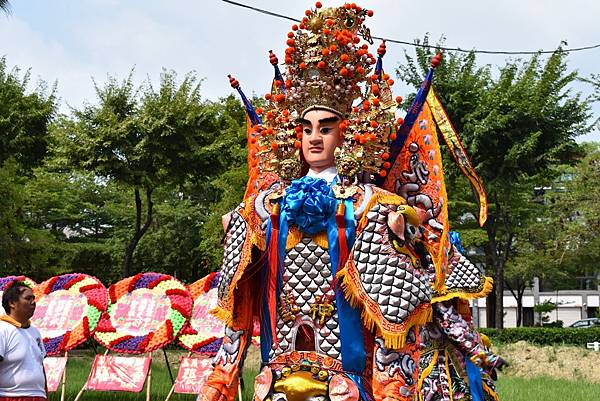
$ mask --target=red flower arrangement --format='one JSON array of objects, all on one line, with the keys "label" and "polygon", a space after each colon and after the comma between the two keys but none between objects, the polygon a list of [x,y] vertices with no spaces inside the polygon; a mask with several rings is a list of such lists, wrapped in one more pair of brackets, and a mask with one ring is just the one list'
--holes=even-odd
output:
[{"label": "red flower arrangement", "polygon": [[[93,333],[96,328],[101,315],[107,308],[107,291],[103,284],[95,277],[79,273],[72,273],[53,277],[34,287],[33,289],[38,305],[32,320],[34,325],[39,328],[43,338],[45,348],[48,355],[58,355],[76,347],[87,340]],[[47,315],[51,312],[48,307],[54,308],[55,315]],[[85,299],[85,305],[81,305],[83,299]],[[53,299],[59,297],[58,301]]]},{"label": "red flower arrangement", "polygon": [[96,331],[93,336],[100,344],[113,351],[121,353],[138,354],[149,352],[160,348],[173,341],[190,318],[192,310],[192,298],[184,284],[171,276],[165,274],[148,272],[138,274],[120,281],[109,288],[109,305],[107,311],[103,314]]},{"label": "red flower arrangement", "polygon": [[193,299],[194,304],[192,317],[189,322],[184,328],[178,337],[178,341],[181,346],[195,353],[214,355],[220,346],[224,332],[224,324],[215,317],[208,314],[210,309],[216,306],[217,288],[219,277],[217,273],[212,273],[188,286],[189,291]]}]

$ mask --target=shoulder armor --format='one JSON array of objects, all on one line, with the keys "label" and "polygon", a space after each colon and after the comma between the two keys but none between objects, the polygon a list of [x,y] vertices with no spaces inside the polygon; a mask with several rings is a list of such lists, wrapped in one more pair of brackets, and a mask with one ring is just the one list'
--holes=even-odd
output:
[{"label": "shoulder armor", "polygon": [[244,255],[244,246],[249,236],[247,223],[238,209],[232,213],[225,239],[223,260],[218,287],[218,292],[219,298],[225,298],[228,292],[232,280],[240,266]]},{"label": "shoulder armor", "polygon": [[363,315],[367,327],[378,326],[388,347],[397,348],[403,344],[405,335],[412,326],[426,322],[431,316],[431,307],[430,303],[432,292],[427,278],[417,267],[415,256],[411,249],[406,247],[400,249],[392,243],[387,223],[388,214],[405,203],[401,197],[390,194],[388,199],[396,204],[374,203],[360,222],[361,229],[351,252],[348,264],[340,273],[343,278],[343,284],[345,292],[350,301],[364,310]]},{"label": "shoulder armor", "polygon": [[446,292],[443,294],[437,294],[432,301],[439,302],[453,298],[472,299],[484,297],[492,290],[493,281],[490,277],[486,277],[484,271],[471,262],[453,246],[453,254],[448,263],[448,271],[445,281]]},{"label": "shoulder armor", "polygon": [[255,209],[257,197],[252,196],[232,212],[225,236],[223,259],[218,286],[218,306],[211,312],[227,325],[235,324],[235,317],[234,308],[238,308],[244,302],[246,295],[237,290],[238,284],[252,260],[254,247],[260,250],[264,250],[265,244],[265,236],[260,217]]}]

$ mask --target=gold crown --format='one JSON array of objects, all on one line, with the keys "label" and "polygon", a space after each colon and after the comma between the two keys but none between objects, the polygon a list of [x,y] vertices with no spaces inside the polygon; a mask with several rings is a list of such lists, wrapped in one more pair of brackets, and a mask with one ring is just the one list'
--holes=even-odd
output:
[{"label": "gold crown", "polygon": [[363,23],[366,17],[373,13],[357,6],[348,4],[343,7],[320,9],[318,3],[316,9],[306,11],[306,15],[299,25],[294,25],[288,34],[287,45],[285,52],[285,63],[287,67],[287,77],[286,86],[288,107],[302,117],[308,111],[315,108],[330,110],[344,117],[351,111],[353,101],[360,96],[360,83],[364,82],[376,61],[373,55],[369,53],[367,44],[360,45],[361,37],[372,44],[370,33]]},{"label": "gold crown", "polygon": [[[258,143],[258,164],[262,175],[273,172],[286,181],[299,178],[301,170],[300,152],[302,129],[297,120],[313,109],[326,109],[339,115],[342,119],[340,126],[344,139],[343,146],[336,151],[336,162],[339,174],[346,177],[355,177],[364,172],[383,176],[389,167],[387,149],[389,140],[394,140],[396,102],[392,98],[390,87],[393,82],[386,74],[370,74],[377,59],[369,52],[367,44],[361,44],[361,38],[372,44],[370,32],[364,24],[365,17],[374,15],[372,11],[363,9],[355,4],[346,4],[342,7],[322,9],[318,1],[315,8],[307,10],[300,24],[294,24],[288,36],[285,54],[286,76],[275,79],[270,92],[264,96],[268,103],[266,110],[256,109],[264,118],[264,123],[256,128]],[[276,56],[270,52],[270,61],[275,67],[278,62]],[[385,54],[385,43],[378,48],[380,58]]]}]

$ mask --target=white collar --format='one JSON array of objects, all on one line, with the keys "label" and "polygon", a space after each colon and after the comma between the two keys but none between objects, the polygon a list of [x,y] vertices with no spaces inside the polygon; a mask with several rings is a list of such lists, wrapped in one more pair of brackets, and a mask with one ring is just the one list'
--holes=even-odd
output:
[{"label": "white collar", "polygon": [[323,179],[329,184],[331,184],[335,178],[339,176],[338,175],[337,169],[334,165],[330,167],[325,169],[320,172],[317,172],[311,169],[309,169],[308,174],[307,172],[306,176],[315,178],[319,178]]}]

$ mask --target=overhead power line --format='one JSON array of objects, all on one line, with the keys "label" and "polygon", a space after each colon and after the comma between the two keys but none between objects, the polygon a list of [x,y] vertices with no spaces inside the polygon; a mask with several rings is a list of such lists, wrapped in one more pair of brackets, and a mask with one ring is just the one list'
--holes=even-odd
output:
[{"label": "overhead power line", "polygon": [[[523,55],[546,54],[554,53],[558,51],[566,53],[569,52],[576,52],[590,50],[600,48],[600,43],[594,45],[572,48],[562,48],[558,50],[519,51],[484,50],[478,50],[476,49],[468,50],[458,47],[447,47],[417,43],[376,36],[372,36],[372,38],[387,41],[385,42],[395,43],[408,46],[437,49],[448,51],[454,51],[468,53],[476,53],[498,55]],[[259,8],[249,5],[230,0],[221,0],[224,2],[236,6],[244,8],[274,17],[289,20],[295,22],[301,22],[301,21],[292,17]]]}]

